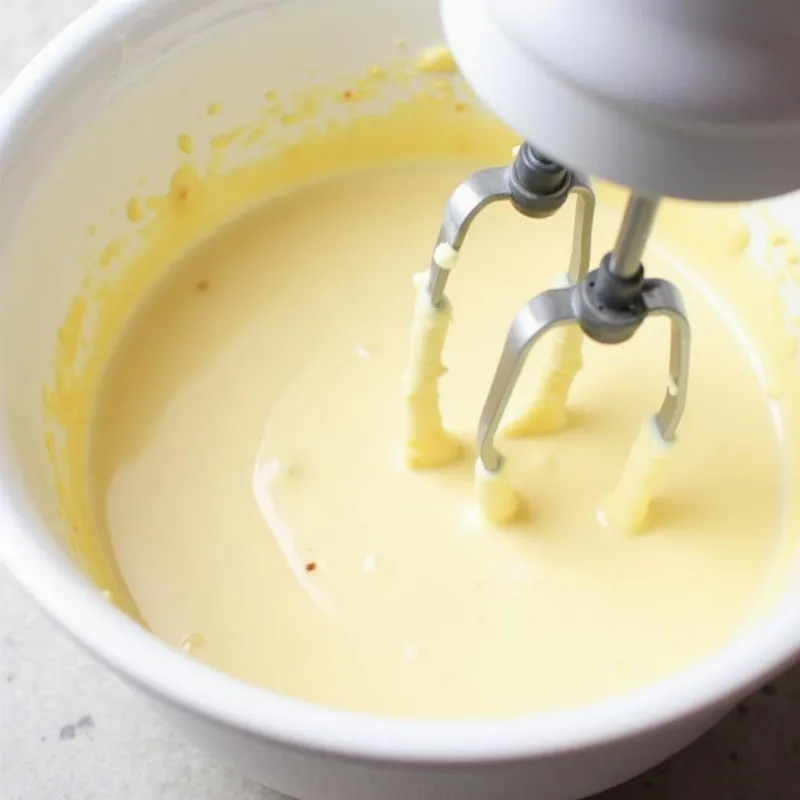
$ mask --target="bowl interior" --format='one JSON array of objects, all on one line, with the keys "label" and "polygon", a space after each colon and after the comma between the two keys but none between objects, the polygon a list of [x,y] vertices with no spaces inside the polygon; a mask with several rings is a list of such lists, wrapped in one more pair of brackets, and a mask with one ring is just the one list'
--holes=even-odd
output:
[{"label": "bowl interior", "polygon": [[[182,155],[176,143],[180,134],[189,133],[198,147],[191,160],[201,166],[213,156],[209,140],[256,119],[266,92],[288,93],[344,76],[365,74],[370,66],[399,55],[396,41],[401,37],[410,53],[441,40],[435,0],[377,0],[368,7],[356,0],[275,0],[233,0],[224,3],[208,1],[165,3],[156,13],[136,13],[137,3],[103,5],[88,16],[97,28],[109,28],[77,58],[66,48],[57,80],[26,97],[12,91],[6,99],[6,113],[17,114],[0,133],[4,140],[0,162],[0,260],[0,383],[5,401],[5,449],[10,464],[6,488],[51,530],[65,532],[57,510],[51,467],[44,446],[42,386],[52,379],[54,348],[59,330],[88,270],[109,243],[131,231],[125,208],[131,195],[165,192]],[[230,155],[226,167],[264,156],[259,143]],[[51,536],[40,541],[60,560]],[[37,106],[31,115],[18,114],[31,105]],[[219,113],[207,113],[213,103],[219,103]],[[35,80],[38,64],[28,68]],[[41,539],[41,527],[29,532]]]}]

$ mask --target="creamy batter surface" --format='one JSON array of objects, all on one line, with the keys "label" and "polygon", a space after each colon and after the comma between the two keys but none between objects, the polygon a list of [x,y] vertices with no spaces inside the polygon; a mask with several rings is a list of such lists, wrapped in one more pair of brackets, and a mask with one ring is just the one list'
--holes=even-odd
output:
[{"label": "creamy batter surface", "polygon": [[[429,260],[445,201],[455,185],[486,161],[465,158],[376,166],[305,185],[266,203],[195,246],[145,297],[118,339],[94,404],[89,469],[95,525],[107,533],[125,582],[146,624],[159,636],[217,668],[274,690],[332,706],[403,716],[503,716],[581,704],[656,680],[716,650],[755,613],[772,579],[782,531],[782,475],[777,428],[746,338],[697,271],[651,247],[647,269],[680,285],[694,328],[689,404],[644,535],[628,536],[597,523],[597,506],[612,490],[643,421],[659,407],[666,384],[669,331],[664,320],[649,320],[631,341],[615,348],[584,342],[584,365],[573,385],[564,429],[535,437],[498,439],[527,512],[511,526],[492,527],[474,513],[473,471],[475,427],[510,320],[526,298],[552,285],[568,266],[572,209],[535,223],[498,204],[483,211],[470,232],[447,291],[455,313],[443,354],[448,371],[441,382],[443,423],[461,443],[460,457],[440,469],[418,471],[403,467],[403,377],[415,291],[411,279]],[[603,189],[595,232],[594,259],[610,247],[619,221],[619,196]],[[525,408],[533,365],[520,384],[509,420]],[[686,240],[704,228],[676,229]]]}]

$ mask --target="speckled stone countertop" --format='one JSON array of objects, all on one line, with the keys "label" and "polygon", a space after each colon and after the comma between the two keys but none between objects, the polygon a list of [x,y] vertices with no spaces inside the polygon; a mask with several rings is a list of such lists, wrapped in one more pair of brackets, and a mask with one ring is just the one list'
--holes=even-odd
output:
[{"label": "speckled stone countertop", "polygon": [[[234,774],[185,742],[112,676],[88,658],[47,621],[0,566],[0,800],[280,800],[279,796]],[[601,800],[800,800],[800,667],[752,697],[704,738],[654,771],[603,795]],[[91,0],[0,0],[0,90],[4,89],[27,60],[76,15],[91,4]]]}]

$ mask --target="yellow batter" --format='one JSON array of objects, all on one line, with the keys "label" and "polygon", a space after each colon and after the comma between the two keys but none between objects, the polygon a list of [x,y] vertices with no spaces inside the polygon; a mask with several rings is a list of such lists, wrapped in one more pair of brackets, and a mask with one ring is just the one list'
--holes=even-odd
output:
[{"label": "yellow batter", "polygon": [[[447,289],[454,313],[443,354],[428,367],[441,370],[442,446],[432,471],[407,470],[410,415],[409,326],[416,293],[411,278],[428,264],[445,200],[454,186],[476,168],[507,159],[509,136],[470,110],[420,101],[297,146],[278,169],[247,167],[231,178],[178,180],[161,206],[153,248],[98,300],[118,305],[103,318],[87,368],[70,366],[70,327],[62,333],[58,384],[48,393],[48,407],[67,432],[66,450],[53,446],[61,495],[86,567],[161,638],[221,670],[284,693],[332,706],[406,716],[504,716],[578,705],[656,680],[710,653],[728,640],[777,588],[788,561],[776,559],[797,518],[782,496],[793,476],[794,384],[787,374],[767,290],[726,291],[747,273],[724,246],[706,242],[718,212],[668,204],[647,262],[649,271],[679,284],[694,326],[690,401],[643,536],[627,536],[598,522],[596,509],[616,484],[636,435],[663,399],[670,334],[665,320],[648,320],[630,342],[612,349],[587,341],[561,430],[532,438],[498,438],[522,506],[514,524],[496,528],[475,512],[474,429],[510,320],[525,298],[551,285],[567,269],[572,209],[545,221],[529,221],[502,204],[487,208],[473,225]],[[617,230],[621,193],[601,187],[594,257],[610,247]],[[164,273],[165,259],[255,198],[288,185],[290,189],[210,235]],[[509,419],[520,418],[534,396],[535,363],[521,381]],[[136,274],[162,277],[136,308]],[[108,537],[116,564],[103,566],[91,543]],[[747,299],[751,317],[731,308]],[[328,177],[290,188],[318,172]],[[189,188],[186,208],[175,186]]]}]

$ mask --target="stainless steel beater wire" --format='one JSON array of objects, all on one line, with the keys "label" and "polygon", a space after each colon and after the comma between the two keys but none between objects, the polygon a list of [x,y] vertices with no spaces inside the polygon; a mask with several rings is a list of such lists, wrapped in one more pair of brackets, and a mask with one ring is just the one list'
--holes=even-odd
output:
[{"label": "stainless steel beater wire", "polygon": [[630,278],[636,274],[642,261],[642,256],[658,210],[660,198],[641,194],[631,193],[612,253],[610,264],[610,270],[621,278]]}]

